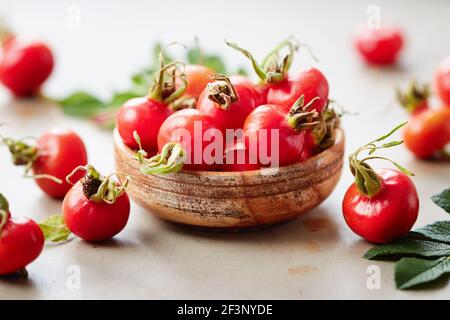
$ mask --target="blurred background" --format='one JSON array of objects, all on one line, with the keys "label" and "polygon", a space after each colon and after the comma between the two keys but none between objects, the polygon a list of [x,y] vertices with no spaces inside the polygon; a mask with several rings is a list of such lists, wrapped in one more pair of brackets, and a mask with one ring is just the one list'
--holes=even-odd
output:
[{"label": "blurred background", "polygon": [[[398,86],[406,86],[411,77],[430,82],[438,65],[450,52],[450,2],[445,0],[425,1],[310,1],[278,0],[274,1],[210,0],[178,1],[48,1],[1,0],[0,12],[15,33],[43,39],[51,46],[56,58],[55,70],[43,88],[45,94],[52,97],[63,97],[76,90],[85,90],[106,98],[112,91],[126,88],[133,73],[153,63],[151,49],[155,42],[169,43],[175,41],[191,45],[197,36],[205,51],[220,54],[233,69],[244,65],[252,75],[248,62],[242,55],[225,46],[224,39],[232,40],[250,50],[260,59],[280,41],[290,35],[307,44],[319,59],[318,64],[303,50],[296,56],[292,70],[315,64],[322,70],[330,84],[330,95],[349,111],[358,114],[346,116],[342,122],[347,136],[347,153],[409,118],[395,101],[394,89]],[[229,236],[193,234],[169,227],[146,214],[136,205],[129,226],[124,233],[125,245],[115,251],[110,248],[101,253],[103,260],[89,244],[71,243],[65,251],[50,250],[34,266],[34,272],[46,275],[36,280],[32,289],[11,283],[0,283],[0,287],[6,286],[15,297],[68,297],[83,298],[116,297],[209,298],[314,298],[365,297],[370,298],[411,297],[394,289],[392,281],[392,265],[380,264],[383,271],[383,291],[369,291],[365,285],[367,262],[359,258],[369,245],[358,240],[343,223],[340,206],[342,197],[352,178],[345,167],[343,178],[330,198],[315,212],[316,216],[329,219],[333,226],[333,235],[298,235],[305,227],[303,218],[288,225],[259,233],[235,235],[233,242]],[[91,161],[104,172],[114,171],[111,133],[83,120],[65,117],[58,107],[49,102],[13,99],[6,90],[0,87],[0,121],[9,124],[1,130],[6,136],[38,136],[50,126],[67,126],[77,131],[86,142]],[[387,68],[376,68],[365,65],[355,51],[352,40],[356,26],[366,22],[370,5],[379,6],[382,21],[395,23],[403,28],[407,40],[398,65]],[[18,215],[28,215],[38,219],[60,211],[60,202],[44,197],[31,181],[20,179],[21,169],[12,168],[7,150],[0,150],[0,189],[8,196]],[[386,153],[416,173],[415,181],[420,194],[422,208],[416,227],[447,217],[431,203],[430,196],[449,186],[450,174],[447,164],[418,161],[402,146]],[[64,289],[65,274],[62,267],[72,263],[81,263],[86,266],[88,281],[82,291],[70,292]],[[309,251],[302,246],[308,241],[318,242],[323,249],[308,257],[320,270],[295,278],[285,270],[303,260]],[[127,273],[131,274],[145,268],[154,273],[142,282],[107,264],[118,252],[134,262]],[[95,277],[102,279],[116,275],[117,283],[107,288],[96,283]],[[411,293],[412,297],[431,298],[446,294],[443,290],[426,293]],[[336,278],[336,274],[351,273],[358,281],[350,284],[345,277]],[[49,263],[62,266],[55,272],[44,271]],[[174,47],[169,50],[173,55],[183,55],[183,48]],[[131,291],[113,291],[128,285]],[[211,272],[218,267],[221,275]],[[79,249],[87,253],[80,258]],[[205,285],[197,287],[200,280]]]}]

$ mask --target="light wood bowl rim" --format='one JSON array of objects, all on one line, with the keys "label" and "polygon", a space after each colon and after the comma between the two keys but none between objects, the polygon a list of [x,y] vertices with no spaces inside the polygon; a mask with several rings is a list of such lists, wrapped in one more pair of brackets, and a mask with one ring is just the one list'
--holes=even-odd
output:
[{"label": "light wood bowl rim", "polygon": [[[329,154],[331,155],[334,151],[340,148],[345,142],[345,136],[344,131],[340,128],[336,128],[335,143],[331,146],[318,154],[303,161],[298,162],[288,165],[279,167],[278,170],[281,171],[290,171],[299,168],[308,166],[310,162],[314,162],[321,158],[325,157]],[[259,175],[260,169],[255,170],[245,171],[204,171],[184,170],[180,170],[177,174],[185,174],[190,175],[195,174],[196,176],[213,177],[233,177]],[[124,144],[123,140],[121,138],[117,128],[115,128],[113,133],[115,145],[124,153],[128,155],[130,159],[135,157],[136,152]]]}]

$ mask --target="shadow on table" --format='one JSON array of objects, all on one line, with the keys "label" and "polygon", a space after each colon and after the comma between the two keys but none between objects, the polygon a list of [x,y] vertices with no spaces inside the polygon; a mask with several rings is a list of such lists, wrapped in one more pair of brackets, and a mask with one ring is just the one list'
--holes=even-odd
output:
[{"label": "shadow on table", "polygon": [[12,274],[3,276],[0,276],[0,284],[5,285],[10,285],[16,287],[20,287],[28,290],[32,290],[36,291],[36,285],[32,278],[30,277],[25,278],[16,273]]},{"label": "shadow on table", "polygon": [[112,249],[116,250],[122,248],[127,248],[135,246],[135,243],[126,240],[121,238],[114,238],[112,239],[106,240],[104,241],[90,242],[79,239],[80,243],[80,246],[88,246],[92,248]]},{"label": "shadow on table", "polygon": [[278,244],[290,244],[307,243],[311,244],[311,241],[323,243],[334,243],[339,237],[339,226],[331,215],[323,208],[320,207],[307,214],[285,223],[256,230],[254,229],[235,231],[221,231],[192,227],[165,221],[161,223],[161,227],[171,232],[177,233],[181,235],[193,236],[214,241],[241,242],[260,244],[262,242],[268,242]]}]

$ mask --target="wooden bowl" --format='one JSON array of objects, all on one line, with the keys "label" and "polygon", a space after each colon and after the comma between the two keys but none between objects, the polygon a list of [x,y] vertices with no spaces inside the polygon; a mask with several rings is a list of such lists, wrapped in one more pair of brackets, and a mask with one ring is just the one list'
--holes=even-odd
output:
[{"label": "wooden bowl", "polygon": [[165,175],[147,175],[142,173],[131,149],[124,145],[117,131],[114,132],[116,170],[131,175],[132,179],[127,192],[139,204],[160,218],[187,225],[214,228],[236,229],[262,227],[279,223],[292,219],[313,209],[326,199],[336,186],[342,171],[344,151],[344,135],[342,130],[338,129],[334,145],[317,155],[304,161],[279,168],[278,172],[271,175],[262,175],[259,170],[242,172],[186,171]]}]

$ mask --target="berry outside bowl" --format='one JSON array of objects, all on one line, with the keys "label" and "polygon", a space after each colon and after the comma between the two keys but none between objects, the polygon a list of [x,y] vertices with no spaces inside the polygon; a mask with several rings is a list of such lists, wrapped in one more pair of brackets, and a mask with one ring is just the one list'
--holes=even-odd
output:
[{"label": "berry outside bowl", "polygon": [[259,170],[240,172],[186,171],[164,175],[148,175],[141,172],[138,163],[134,158],[134,152],[123,143],[117,131],[114,132],[115,159],[117,171],[129,174],[132,178],[127,192],[134,200],[149,211],[162,219],[191,226],[233,230],[259,228],[282,223],[308,212],[322,203],[334,189],[341,175],[343,164],[345,137],[342,129],[337,129],[335,144],[317,155],[304,161],[279,168],[276,172],[270,175],[262,175]]}]

